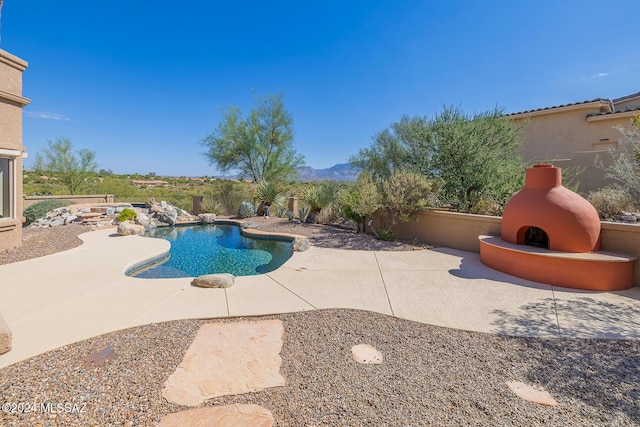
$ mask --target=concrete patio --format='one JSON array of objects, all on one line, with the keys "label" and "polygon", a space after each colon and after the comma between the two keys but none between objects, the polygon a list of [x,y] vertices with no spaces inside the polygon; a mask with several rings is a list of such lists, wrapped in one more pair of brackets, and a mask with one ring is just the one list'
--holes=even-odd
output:
[{"label": "concrete patio", "polygon": [[445,248],[406,252],[355,251],[314,247],[305,252],[297,253],[279,269],[265,275],[236,278],[235,285],[227,289],[204,289],[191,286],[190,279],[139,279],[125,276],[123,272],[130,266],[169,251],[169,243],[164,240],[134,236],[118,237],[111,228],[80,235],[85,244],[71,250],[36,259],[0,266],[0,311],[13,333],[13,349],[0,357],[1,367],[74,342],[109,332],[145,324],[179,319],[228,317],[273,314],[329,308],[346,308],[367,310],[434,325],[480,332],[519,336],[640,339],[640,288],[617,292],[587,292],[549,286],[517,278],[489,269],[480,262],[478,254]]}]

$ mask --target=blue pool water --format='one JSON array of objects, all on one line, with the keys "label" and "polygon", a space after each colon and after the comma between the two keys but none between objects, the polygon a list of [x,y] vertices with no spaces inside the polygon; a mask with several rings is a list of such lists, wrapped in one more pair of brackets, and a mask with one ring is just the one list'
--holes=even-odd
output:
[{"label": "blue pool water", "polygon": [[283,240],[249,238],[241,235],[240,228],[234,225],[217,224],[188,227],[172,227],[160,228],[146,232],[146,236],[166,239],[171,243],[170,258],[161,264],[134,272],[131,276],[145,278],[195,277],[206,274],[219,273],[230,273],[236,276],[255,275],[272,271],[279,267],[292,256],[292,242]]}]

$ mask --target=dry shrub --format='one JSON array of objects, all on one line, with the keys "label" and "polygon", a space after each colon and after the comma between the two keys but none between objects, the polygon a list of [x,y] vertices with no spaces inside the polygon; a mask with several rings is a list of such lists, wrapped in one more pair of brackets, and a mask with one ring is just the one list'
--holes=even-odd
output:
[{"label": "dry shrub", "polygon": [[595,208],[601,218],[605,219],[609,219],[621,212],[630,211],[635,211],[636,208],[630,195],[623,190],[609,187],[607,187],[597,191],[589,193],[587,199]]}]

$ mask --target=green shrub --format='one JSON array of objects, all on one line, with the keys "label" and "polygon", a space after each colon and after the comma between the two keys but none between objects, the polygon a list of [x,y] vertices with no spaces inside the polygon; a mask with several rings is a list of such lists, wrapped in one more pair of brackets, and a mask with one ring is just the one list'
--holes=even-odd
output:
[{"label": "green shrub", "polygon": [[587,196],[588,201],[594,206],[599,215],[603,219],[609,219],[623,211],[635,211],[636,208],[630,195],[623,190],[607,187],[591,193]]},{"label": "green shrub", "polygon": [[57,208],[63,207],[69,205],[69,203],[65,201],[57,199],[51,199],[38,202],[30,206],[24,210],[23,215],[26,219],[26,222],[22,225],[27,226],[33,222],[37,219],[44,217],[48,213]]},{"label": "green shrub", "polygon": [[240,218],[245,218],[253,216],[256,214],[256,210],[252,202],[247,201],[243,201],[240,205],[237,216]]},{"label": "green shrub", "polygon": [[126,208],[121,212],[117,218],[117,220],[119,223],[135,219],[137,215],[137,214],[134,210]]},{"label": "green shrub", "polygon": [[393,241],[395,237],[392,231],[388,229],[382,228],[377,232],[377,234],[379,239],[385,241]]}]

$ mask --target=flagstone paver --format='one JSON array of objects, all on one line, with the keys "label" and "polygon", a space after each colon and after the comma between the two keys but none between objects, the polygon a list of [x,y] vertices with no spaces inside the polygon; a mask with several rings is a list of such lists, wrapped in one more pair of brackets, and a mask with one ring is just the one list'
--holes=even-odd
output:
[{"label": "flagstone paver", "polygon": [[234,323],[212,323],[203,325],[174,373],[166,381],[162,394],[168,401],[181,405],[196,406],[209,399],[220,396],[246,393],[272,387],[285,385],[285,380],[280,373],[282,341],[284,330],[281,320],[264,320],[262,321],[246,321]]},{"label": "flagstone paver", "polygon": [[160,420],[156,427],[182,427],[186,426],[195,427],[273,427],[275,423],[272,413],[268,410],[257,405],[246,404],[246,405],[237,404],[231,405],[200,408],[175,413],[167,415]]}]

